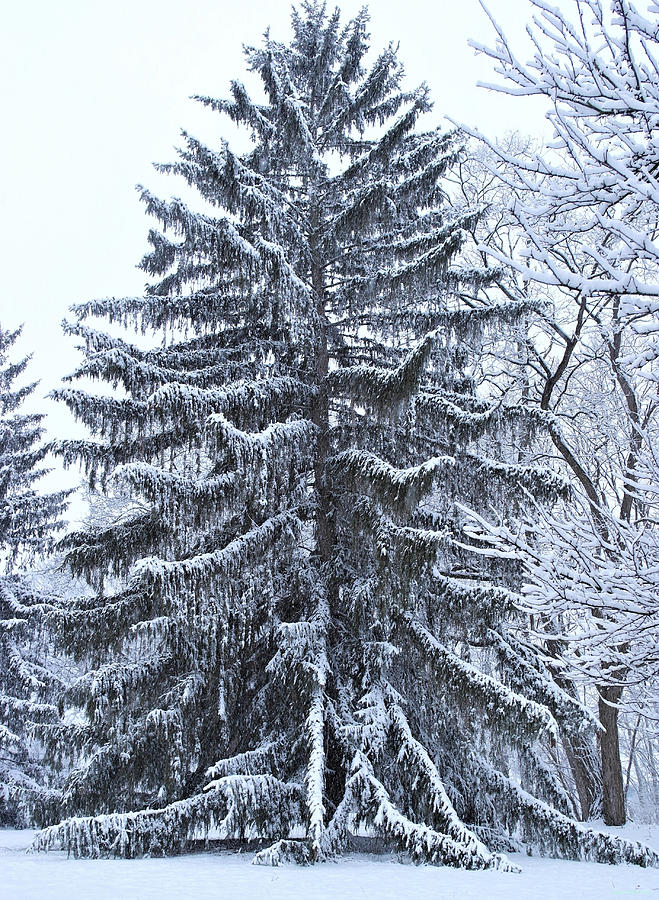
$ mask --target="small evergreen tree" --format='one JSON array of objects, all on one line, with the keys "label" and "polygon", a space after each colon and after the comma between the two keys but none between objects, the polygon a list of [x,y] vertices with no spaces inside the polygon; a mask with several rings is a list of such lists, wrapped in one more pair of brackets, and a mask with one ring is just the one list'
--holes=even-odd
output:
[{"label": "small evergreen tree", "polygon": [[38,413],[28,414],[17,412],[36,387],[35,383],[16,388],[15,382],[26,370],[29,356],[15,363],[9,362],[8,353],[19,336],[21,329],[8,333],[0,327],[0,548],[6,573],[0,578],[0,823],[25,824],[34,814],[40,822],[52,817],[55,796],[45,783],[47,779],[30,730],[31,724],[57,722],[57,710],[52,701],[60,680],[43,663],[43,648],[39,640],[38,621],[42,600],[24,577],[17,573],[17,565],[47,551],[54,531],[61,527],[61,516],[66,506],[67,492],[39,493],[34,485],[48,471],[41,466],[50,446],[41,443],[43,416]]},{"label": "small evergreen tree", "polygon": [[[524,405],[478,397],[475,382],[483,333],[495,336],[529,309],[522,303],[492,303],[479,291],[494,273],[458,262],[465,233],[479,210],[448,205],[441,178],[460,156],[459,134],[413,130],[430,105],[426,86],[405,92],[396,50],[390,45],[366,72],[367,14],[364,9],[346,28],[319,3],[306,3],[292,13],[293,41],[287,46],[266,36],[263,46],[246,50],[249,68],[261,77],[266,100],[256,103],[236,80],[230,100],[198,99],[252,132],[252,149],[237,157],[226,144],[213,151],[186,133],[178,162],[160,169],[183,176],[218,213],[193,211],[179,200],[163,202],[143,190],[147,210],[161,222],[142,268],[155,279],[144,297],[100,300],[80,306],[69,330],[83,340],[86,358],[73,377],[95,377],[127,392],[121,399],[69,388],[57,392],[98,440],[62,442],[64,461],[82,461],[92,480],[132,492],[136,505],[106,527],[68,538],[72,570],[97,580],[98,594],[61,612],[57,629],[70,648],[91,656],[93,668],[69,693],[89,714],[83,765],[70,780],[67,797],[74,817],[41,834],[37,847],[65,844],[79,854],[167,852],[214,828],[220,836],[272,838],[260,861],[321,859],[343,848],[360,824],[373,828],[417,858],[469,867],[510,866],[498,852],[521,824],[525,837],[554,852],[649,861],[643,850],[583,831],[566,815],[571,805],[539,754],[556,716],[582,727],[583,711],[554,687],[525,652],[504,638],[513,611],[509,592],[492,584],[463,541],[457,499],[481,509],[487,503],[513,508],[521,487],[551,495],[562,485],[543,469],[495,456],[513,443]],[[169,335],[149,350],[90,327],[90,316]],[[506,771],[514,750],[523,761],[526,793]],[[115,590],[102,589],[108,572],[121,581]],[[290,838],[302,826],[305,840]]]}]

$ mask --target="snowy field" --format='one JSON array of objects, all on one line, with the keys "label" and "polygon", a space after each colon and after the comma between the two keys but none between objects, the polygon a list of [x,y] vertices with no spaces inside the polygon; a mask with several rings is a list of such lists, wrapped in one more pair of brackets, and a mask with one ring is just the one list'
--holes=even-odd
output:
[{"label": "snowy field", "polygon": [[[112,860],[68,860],[65,853],[26,854],[33,832],[0,830],[0,899],[5,900],[176,900],[262,900],[307,900],[345,898],[360,900],[533,900],[600,900],[635,897],[659,898],[659,870],[560,861],[520,856],[513,857],[524,868],[520,876],[495,872],[471,872],[399,863],[390,857],[353,856],[336,863],[307,868],[292,866],[270,868],[251,865],[251,855],[225,852],[203,853],[166,859]],[[659,847],[659,827],[631,827],[624,829],[625,836]]]}]

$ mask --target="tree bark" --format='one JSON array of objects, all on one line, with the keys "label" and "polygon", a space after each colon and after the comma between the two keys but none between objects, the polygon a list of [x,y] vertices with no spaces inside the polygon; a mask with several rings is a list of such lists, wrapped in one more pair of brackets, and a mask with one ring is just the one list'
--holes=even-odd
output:
[{"label": "tree bark", "polygon": [[618,703],[621,697],[623,688],[619,686],[601,686],[599,690],[599,717],[604,730],[600,737],[600,745],[602,765],[603,791],[603,817],[606,825],[624,825],[626,820],[623,776],[619,748],[618,719]]}]

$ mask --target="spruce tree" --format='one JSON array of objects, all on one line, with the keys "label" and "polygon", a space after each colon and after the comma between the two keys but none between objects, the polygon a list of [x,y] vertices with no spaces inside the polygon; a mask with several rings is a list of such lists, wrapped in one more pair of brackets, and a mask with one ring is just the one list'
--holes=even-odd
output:
[{"label": "spruce tree", "polygon": [[[541,758],[540,744],[554,733],[556,717],[583,725],[583,711],[545,678],[536,661],[502,637],[513,611],[511,593],[493,584],[465,543],[457,500],[480,509],[489,503],[513,509],[522,487],[543,496],[560,490],[559,480],[530,463],[497,458],[498,448],[512,447],[524,404],[479,396],[475,381],[486,334],[493,341],[528,308],[522,303],[491,303],[481,290],[497,272],[459,265],[460,249],[478,210],[448,204],[442,178],[463,153],[458,133],[414,130],[431,105],[426,85],[406,91],[396,49],[389,45],[367,70],[367,10],[345,26],[321,4],[307,1],[292,12],[292,43],[271,39],[245,51],[249,69],[261,78],[265,97],[255,102],[240,81],[232,82],[230,100],[196,99],[249,131],[252,149],[237,156],[226,143],[212,150],[185,132],[178,162],[158,168],[184,178],[205,202],[203,211],[141,191],[148,212],[160,222],[141,267],[152,278],[142,296],[81,304],[69,331],[81,339],[87,357],[71,378],[92,377],[126,392],[118,398],[69,387],[56,393],[97,437],[60,444],[66,463],[82,462],[92,482],[131,494],[133,500],[108,527],[69,536],[68,555],[73,571],[96,581],[98,592],[54,616],[61,639],[93,665],[68,695],[89,713],[81,766],[70,779],[66,797],[73,817],[39,835],[37,847],[66,846],[80,854],[170,852],[202,834],[271,840],[257,860],[321,860],[346,847],[360,826],[366,826],[420,859],[474,868],[510,865],[501,854],[518,828],[553,852],[648,861],[644,851],[581,831],[567,815],[571,803]],[[94,317],[162,336],[150,349],[94,328]],[[524,762],[525,791],[507,768],[515,751]]]},{"label": "spruce tree", "polygon": [[41,822],[53,818],[57,794],[50,789],[39,746],[33,739],[32,726],[58,722],[57,709],[53,702],[59,687],[59,678],[43,663],[46,652],[40,639],[39,623],[43,600],[21,571],[36,556],[47,551],[54,533],[60,526],[68,492],[38,493],[36,486],[47,470],[41,465],[49,450],[49,445],[41,443],[43,414],[18,412],[22,404],[35,390],[36,382],[19,387],[14,384],[25,372],[30,356],[13,363],[8,356],[22,329],[9,332],[0,327],[0,548],[4,571],[0,579],[0,824],[24,824],[34,817]]}]

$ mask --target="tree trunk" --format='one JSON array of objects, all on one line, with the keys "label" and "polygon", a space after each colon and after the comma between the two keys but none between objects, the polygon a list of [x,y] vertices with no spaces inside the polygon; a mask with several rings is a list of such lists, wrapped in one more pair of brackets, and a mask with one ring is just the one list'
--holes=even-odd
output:
[{"label": "tree trunk", "polygon": [[[572,737],[562,733],[562,741],[579,799],[581,821],[585,821],[598,814],[600,802],[602,798],[602,775],[596,742],[591,730]],[[555,674],[555,681],[557,686],[575,700],[579,699],[574,683],[568,678]],[[547,643],[547,649],[556,660],[560,659],[563,651],[563,643],[557,640]]]},{"label": "tree trunk", "polygon": [[624,825],[626,820],[623,778],[619,747],[618,718],[618,705],[623,689],[619,686],[604,686],[599,688],[599,717],[604,730],[600,737],[603,785],[603,817],[606,825]]},{"label": "tree trunk", "polygon": [[595,815],[602,795],[602,783],[598,758],[594,741],[589,741],[590,735],[584,735],[582,739],[571,739],[566,736],[563,737],[563,744],[576,788],[579,800],[580,810],[580,820],[585,821]]},{"label": "tree trunk", "polygon": [[325,468],[330,451],[329,424],[329,401],[326,381],[329,369],[329,354],[327,329],[325,272],[318,245],[322,215],[316,198],[318,185],[309,184],[310,207],[309,216],[309,248],[311,252],[311,285],[314,297],[317,322],[314,352],[314,373],[317,392],[311,404],[311,420],[318,429],[314,462],[314,475],[318,504],[316,519],[316,546],[320,560],[325,564],[333,559],[335,547],[335,533],[330,496],[325,480]]}]

